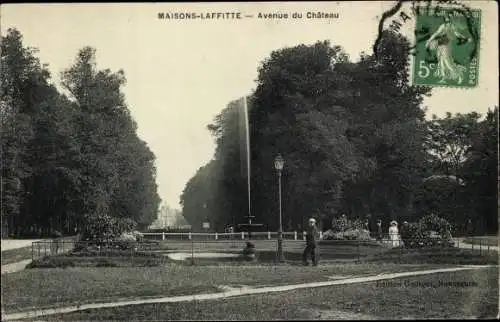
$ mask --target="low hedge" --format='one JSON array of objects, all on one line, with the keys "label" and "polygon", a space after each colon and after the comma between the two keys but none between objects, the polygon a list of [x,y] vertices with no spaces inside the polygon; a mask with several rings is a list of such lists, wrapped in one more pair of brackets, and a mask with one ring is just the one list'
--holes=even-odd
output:
[{"label": "low hedge", "polygon": [[40,259],[34,260],[26,266],[26,269],[43,268],[57,268],[80,267],[129,267],[133,266],[146,267],[159,266],[167,260],[160,256],[144,257],[115,257],[111,258],[107,257],[83,257],[61,256],[47,256]]},{"label": "low hedge", "polygon": [[59,268],[76,267],[75,262],[73,259],[65,257],[55,256],[46,256],[42,258],[34,260],[26,266],[27,269],[38,268]]}]

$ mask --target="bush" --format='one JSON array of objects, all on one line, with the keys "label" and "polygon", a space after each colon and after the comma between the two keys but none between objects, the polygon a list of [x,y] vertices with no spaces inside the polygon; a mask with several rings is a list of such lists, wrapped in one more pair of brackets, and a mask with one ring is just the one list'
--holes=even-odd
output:
[{"label": "bush", "polygon": [[369,231],[361,228],[357,228],[355,229],[350,229],[344,232],[344,237],[349,240],[370,240],[370,235]]},{"label": "bush", "polygon": [[98,243],[105,243],[118,238],[125,232],[129,232],[134,230],[137,224],[132,220],[128,218],[118,218],[112,217],[106,214],[94,214],[85,216],[85,229],[83,233],[82,239],[86,241],[95,241]]},{"label": "bush", "polygon": [[137,231],[133,231],[132,233],[135,237],[137,242],[143,242],[144,240],[144,236],[141,232]]},{"label": "bush", "polygon": [[447,246],[449,247],[454,245],[450,231],[451,225],[446,220],[435,215],[427,215],[420,219],[419,223],[410,223],[406,226],[404,226],[401,232],[401,238],[406,248],[432,247],[439,246]]},{"label": "bush", "polygon": [[344,215],[337,217],[332,220],[332,226],[331,230],[333,233],[344,232],[348,231],[349,230],[363,230],[363,223],[362,221],[358,219],[352,220],[349,219]]},{"label": "bush", "polygon": [[137,250],[137,242],[133,241],[125,240],[118,240],[112,243],[115,247],[116,248],[124,250],[130,250],[132,249]]},{"label": "bush", "polygon": [[342,232],[335,232],[331,230],[326,231],[323,235],[323,240],[370,240],[370,234],[368,230],[357,228],[359,229],[348,229]]},{"label": "bush", "polygon": [[136,237],[131,233],[125,232],[120,235],[120,236],[115,239],[115,241],[123,241],[132,242],[136,242]]},{"label": "bush", "polygon": [[349,228],[349,221],[346,216],[337,216],[339,217],[335,217],[332,221],[332,226],[331,230],[333,233],[342,232],[343,232]]},{"label": "bush", "polygon": [[445,219],[432,214],[433,215],[427,215],[421,218],[419,222],[421,226],[423,231],[435,231],[439,233],[442,237],[446,237],[447,233],[447,232],[451,231],[451,224],[446,220]]},{"label": "bush", "polygon": [[75,265],[74,261],[72,259],[65,257],[51,256],[47,256],[41,259],[34,260],[26,266],[27,269],[38,268],[61,268],[74,267]]},{"label": "bush", "polygon": [[123,249],[130,249],[137,248],[137,240],[135,235],[131,233],[123,233],[122,235],[115,239],[112,243],[114,245],[118,248]]}]

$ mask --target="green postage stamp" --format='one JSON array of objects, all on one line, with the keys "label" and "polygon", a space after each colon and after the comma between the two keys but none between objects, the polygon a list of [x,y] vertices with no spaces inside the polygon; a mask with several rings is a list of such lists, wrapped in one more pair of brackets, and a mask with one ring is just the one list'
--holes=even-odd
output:
[{"label": "green postage stamp", "polygon": [[478,83],[480,27],[481,11],[473,9],[469,10],[450,8],[436,8],[420,7],[416,12],[416,24],[415,28],[416,44],[412,75],[414,85],[441,86],[468,88],[475,87]]}]

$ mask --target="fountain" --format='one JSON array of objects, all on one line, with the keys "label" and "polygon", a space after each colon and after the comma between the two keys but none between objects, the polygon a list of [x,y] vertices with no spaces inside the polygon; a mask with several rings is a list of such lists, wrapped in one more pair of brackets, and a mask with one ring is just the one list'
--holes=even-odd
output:
[{"label": "fountain", "polygon": [[[251,233],[254,228],[259,228],[263,226],[263,224],[252,223],[252,219],[256,216],[252,216],[251,209],[251,167],[250,160],[251,162],[250,141],[249,116],[248,110],[247,97],[245,96],[242,98],[243,102],[242,106],[243,108],[243,123],[245,131],[245,155],[242,155],[241,160],[246,157],[246,173],[247,181],[248,203],[248,215],[246,216],[248,219],[248,223],[239,224],[238,227],[242,230],[248,232],[248,239],[251,240]],[[249,241],[243,251],[253,256],[255,253],[255,245]]]},{"label": "fountain", "polygon": [[[244,248],[240,254],[230,253],[180,253],[182,252],[168,254],[168,257],[174,260],[184,260],[190,258],[205,258],[218,259],[237,258],[242,256],[246,260],[251,260],[255,259],[255,245],[251,242],[252,232],[257,228],[263,227],[263,224],[252,223],[252,219],[256,217],[251,215],[251,167],[250,163],[251,159],[250,150],[250,141],[249,116],[247,102],[247,97],[245,96],[240,101],[241,105],[240,114],[240,133],[244,132],[244,141],[239,143],[246,148],[241,149],[241,155],[240,160],[246,159],[246,171],[242,171],[242,176],[247,177],[248,209],[248,215],[244,217],[248,218],[248,223],[243,223],[237,225],[240,230],[248,233],[248,239]],[[207,224],[204,228],[209,228]],[[206,208],[206,203],[203,207]]]}]

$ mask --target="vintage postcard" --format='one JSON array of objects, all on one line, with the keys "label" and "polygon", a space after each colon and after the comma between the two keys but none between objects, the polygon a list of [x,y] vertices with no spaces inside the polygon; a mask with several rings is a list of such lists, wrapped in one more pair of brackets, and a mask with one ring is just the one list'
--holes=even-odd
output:
[{"label": "vintage postcard", "polygon": [[499,99],[498,4],[494,1],[419,1],[76,3],[1,4],[0,10],[1,39],[0,104],[0,173],[2,321],[110,321],[225,320],[490,319],[499,317],[498,114]]}]

